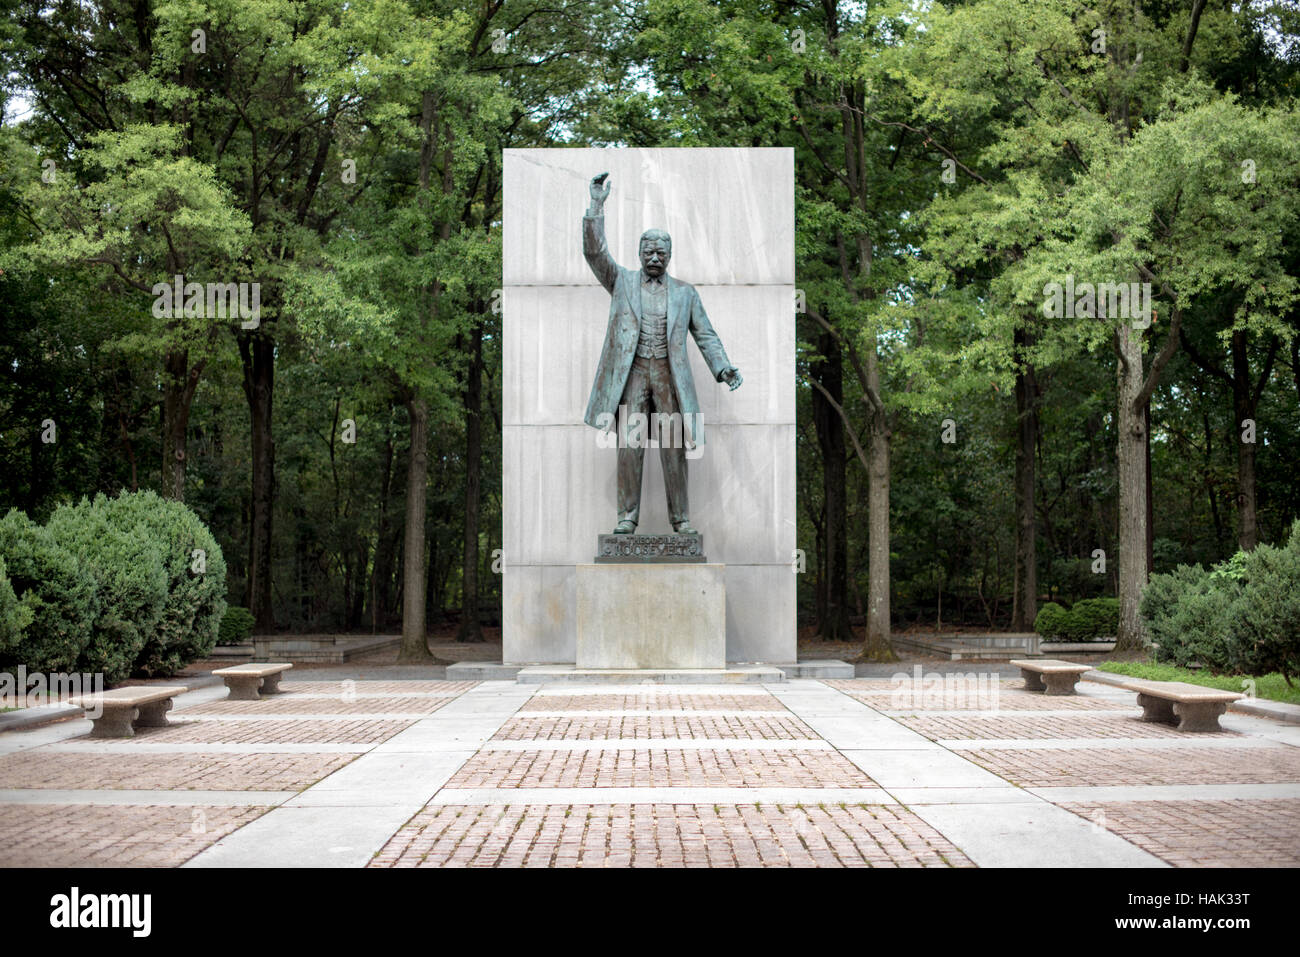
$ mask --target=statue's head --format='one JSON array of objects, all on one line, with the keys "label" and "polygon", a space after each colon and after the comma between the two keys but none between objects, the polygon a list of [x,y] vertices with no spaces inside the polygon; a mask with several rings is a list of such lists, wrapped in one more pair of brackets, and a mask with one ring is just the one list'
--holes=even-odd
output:
[{"label": "statue's head", "polygon": [[667,232],[661,229],[649,229],[642,234],[639,244],[639,253],[642,266],[647,275],[657,278],[663,275],[666,271],[671,254],[671,237]]}]

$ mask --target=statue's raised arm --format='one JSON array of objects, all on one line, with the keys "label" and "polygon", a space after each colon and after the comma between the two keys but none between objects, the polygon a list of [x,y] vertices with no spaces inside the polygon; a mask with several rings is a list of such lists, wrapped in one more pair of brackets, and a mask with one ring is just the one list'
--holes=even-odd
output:
[{"label": "statue's raised arm", "polygon": [[593,272],[604,288],[612,294],[618,273],[618,266],[608,252],[605,236],[603,205],[611,190],[607,171],[594,177],[589,183],[590,205],[583,220],[583,248],[585,258]]}]

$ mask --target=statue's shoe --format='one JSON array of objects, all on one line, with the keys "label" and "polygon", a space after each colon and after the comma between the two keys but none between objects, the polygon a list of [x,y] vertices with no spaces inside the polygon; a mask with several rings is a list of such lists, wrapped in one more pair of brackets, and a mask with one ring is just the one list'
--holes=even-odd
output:
[{"label": "statue's shoe", "polygon": [[692,527],[688,520],[674,524],[674,532],[678,534],[697,535],[698,533],[696,529]]},{"label": "statue's shoe", "polygon": [[626,520],[618,522],[612,534],[630,534],[635,532],[636,527],[636,523]]}]

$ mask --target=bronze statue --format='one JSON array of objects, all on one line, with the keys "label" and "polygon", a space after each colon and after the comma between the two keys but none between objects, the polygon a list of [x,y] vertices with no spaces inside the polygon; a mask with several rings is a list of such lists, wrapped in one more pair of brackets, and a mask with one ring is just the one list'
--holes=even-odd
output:
[{"label": "bronze statue", "polygon": [[739,370],[730,363],[693,286],[666,275],[671,253],[671,237],[661,229],[644,231],[639,241],[640,270],[620,267],[609,254],[605,240],[603,205],[611,190],[605,172],[590,180],[591,204],[583,220],[583,254],[598,280],[612,296],[607,333],[584,421],[597,429],[608,429],[618,420],[618,521],[614,534],[631,534],[638,525],[645,441],[629,441],[629,419],[653,413],[651,433],[658,438],[672,529],[679,534],[698,534],[690,524],[687,488],[687,451],[704,442],[699,409],[686,348],[686,330],[691,332],[712,374],[735,390],[743,383]]}]

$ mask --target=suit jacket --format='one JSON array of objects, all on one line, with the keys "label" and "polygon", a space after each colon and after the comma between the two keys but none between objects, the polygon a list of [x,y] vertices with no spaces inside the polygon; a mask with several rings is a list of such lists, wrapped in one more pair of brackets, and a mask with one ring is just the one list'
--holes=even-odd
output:
[{"label": "suit jacket", "polygon": [[[593,272],[612,297],[606,337],[584,420],[590,427],[603,428],[612,420],[600,418],[606,414],[616,417],[638,342],[641,317],[640,287],[642,270],[620,267],[609,254],[605,240],[604,217],[587,215],[583,220],[583,253]],[[698,421],[699,408],[686,346],[688,329],[695,340],[711,372],[718,381],[731,364],[719,339],[712,327],[696,290],[692,285],[665,275],[667,294],[667,336],[668,362],[682,417],[684,435],[695,444],[703,443],[703,430]]]}]

